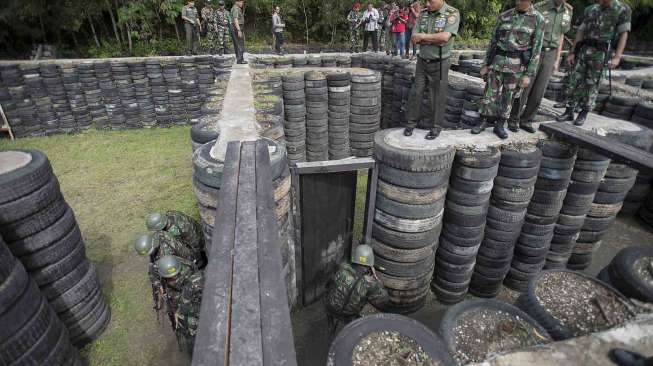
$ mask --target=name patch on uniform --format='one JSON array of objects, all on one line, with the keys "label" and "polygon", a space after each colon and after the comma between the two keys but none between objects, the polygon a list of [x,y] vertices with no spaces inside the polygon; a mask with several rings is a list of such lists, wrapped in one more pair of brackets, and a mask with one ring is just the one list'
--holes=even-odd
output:
[{"label": "name patch on uniform", "polygon": [[567,13],[566,12],[563,16],[563,20],[566,21],[570,21],[571,18],[569,14]]},{"label": "name patch on uniform", "polygon": [[445,23],[446,20],[444,18],[440,18],[436,20],[435,25],[436,28],[440,28],[444,27]]},{"label": "name patch on uniform", "polygon": [[448,23],[450,24],[454,24],[456,20],[455,16],[449,16],[447,20]]}]

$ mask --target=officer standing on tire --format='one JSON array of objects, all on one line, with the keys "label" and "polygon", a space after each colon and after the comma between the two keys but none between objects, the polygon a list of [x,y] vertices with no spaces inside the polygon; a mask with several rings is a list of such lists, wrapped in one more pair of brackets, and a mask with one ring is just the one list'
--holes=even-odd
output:
[{"label": "officer standing on tire", "polygon": [[168,313],[181,351],[191,355],[193,351],[195,337],[197,333],[204,277],[202,272],[198,270],[193,270],[181,260],[177,257],[171,255],[167,255],[160,258],[157,262],[160,276],[164,279],[166,294],[166,304]]},{"label": "officer standing on tire", "polygon": [[163,231],[171,235],[193,251],[193,257],[196,258],[204,255],[205,251],[204,235],[200,225],[197,221],[181,212],[177,211],[169,211],[164,214],[157,212],[151,213],[146,219],[146,226],[149,231]]},{"label": "officer standing on tire", "polygon": [[[522,91],[527,88],[536,74],[538,69],[543,37],[544,18],[533,6],[530,0],[516,0],[516,7],[500,14],[493,30],[489,49],[486,54],[485,62],[480,72],[481,76],[486,78],[486,86],[479,110],[481,117],[481,123],[473,128],[471,132],[477,134],[485,130],[488,125],[487,118],[496,118],[494,129],[494,133],[502,139],[508,138],[508,134],[505,130],[505,125],[510,116],[514,100],[520,97]],[[515,124],[510,130],[519,129]]]},{"label": "officer standing on tire", "polygon": [[325,303],[329,324],[329,331],[332,336],[341,323],[346,324],[359,317],[363,308],[368,302],[379,309],[385,306],[389,300],[388,294],[382,283],[378,278],[374,269],[374,256],[372,248],[368,245],[362,244],[355,247],[351,263],[342,263],[338,271],[328,285]]},{"label": "officer standing on tire", "polygon": [[534,5],[535,9],[541,13],[545,20],[543,41],[539,67],[535,78],[523,92],[520,98],[515,98],[508,123],[509,128],[514,132],[518,132],[517,126],[530,133],[536,132],[532,125],[533,119],[539,108],[550,78],[554,71],[558,69],[564,41],[564,34],[570,30],[573,11],[573,7],[564,0],[544,0]]},{"label": "officer standing on tire", "polygon": [[[593,108],[606,67],[610,69],[616,68],[619,64],[625,48],[631,26],[631,8],[620,0],[599,0],[596,4],[588,6],[584,12],[583,21],[577,31],[572,48],[567,58],[568,65],[573,65],[576,59],[576,63],[568,78],[565,93],[567,100],[566,110],[563,115],[559,117],[557,121],[573,121],[576,126],[582,125]],[[574,112],[576,107],[580,107],[581,111],[574,121]]]},{"label": "officer standing on tire", "polygon": [[201,32],[201,25],[200,21],[198,17],[198,12],[194,4],[194,0],[188,0],[186,5],[182,8],[181,17],[184,22],[185,31],[186,35],[186,49],[187,55],[196,54],[199,40],[199,32]]},{"label": "officer standing on tire", "polygon": [[214,18],[213,22],[216,28],[216,44],[218,51],[218,55],[222,56],[222,55],[226,53],[228,48],[227,43],[227,35],[229,34],[230,20],[230,14],[226,9],[224,0],[220,0],[218,3],[220,8],[214,11]]},{"label": "officer standing on tire", "polygon": [[404,132],[404,136],[411,136],[421,114],[421,103],[426,83],[428,83],[430,93],[431,121],[432,125],[425,139],[435,139],[440,134],[444,116],[448,85],[448,76],[451,50],[453,49],[454,39],[458,32],[460,17],[459,11],[442,0],[428,0],[425,9],[420,14],[412,33],[411,41],[419,46],[419,54],[415,74],[415,81],[411,89],[408,100],[407,123]]}]

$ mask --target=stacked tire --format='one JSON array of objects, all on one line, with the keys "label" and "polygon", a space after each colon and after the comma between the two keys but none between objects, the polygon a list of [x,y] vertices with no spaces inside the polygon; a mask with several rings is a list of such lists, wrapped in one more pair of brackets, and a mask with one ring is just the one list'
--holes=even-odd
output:
[{"label": "stacked tire", "polygon": [[436,254],[435,272],[431,286],[437,300],[445,304],[452,304],[462,301],[468,290],[474,270],[476,261],[476,256],[483,240],[486,220],[494,178],[497,174],[500,157],[500,152],[498,148],[491,146],[481,149],[463,149],[456,151],[444,211],[444,222],[439,244]]},{"label": "stacked tire", "polygon": [[152,92],[147,75],[144,61],[129,62],[129,67],[132,78],[136,100],[138,104],[140,118],[143,127],[150,128],[156,125],[156,116],[152,96]]},{"label": "stacked tire", "polygon": [[450,82],[448,86],[448,91],[444,117],[444,124],[442,127],[450,129],[454,129],[458,127],[461,119],[461,115],[463,111],[463,106],[466,101],[466,85],[463,83],[454,83]]},{"label": "stacked tire", "polygon": [[562,79],[558,77],[551,77],[547,85],[547,88],[544,94],[545,98],[559,102],[564,100],[564,83]]},{"label": "stacked tire", "polygon": [[389,62],[385,63],[382,78],[382,106],[381,125],[381,129],[385,129],[400,126],[395,126],[392,118],[393,114],[393,104],[395,91],[394,76],[395,63],[392,57]]},{"label": "stacked tire", "polygon": [[57,115],[58,121],[58,131],[71,131],[75,128],[75,123],[70,104],[68,101],[66,91],[63,82],[61,68],[55,64],[41,64],[41,74],[43,77],[44,84],[53,104],[53,108]]},{"label": "stacked tire", "polygon": [[171,125],[172,117],[169,107],[168,94],[166,83],[164,79],[162,67],[158,59],[148,59],[145,61],[146,69],[146,74],[148,78],[152,93],[152,97],[154,108],[157,126],[162,127],[167,127]]},{"label": "stacked tire", "polygon": [[529,280],[542,270],[545,264],[558,219],[569,184],[576,156],[577,147],[555,141],[543,140],[538,143],[538,147],[542,152],[542,157],[536,180],[533,194],[528,205],[524,223],[516,244],[510,269],[504,281],[504,285],[515,291],[522,292],[526,290]]},{"label": "stacked tire", "polygon": [[280,141],[284,140],[283,121],[283,115],[282,82],[281,75],[264,76],[258,80],[251,81],[255,87],[255,105],[257,105],[257,122],[260,128],[261,136]]},{"label": "stacked tire", "polygon": [[638,99],[634,97],[626,97],[614,95],[607,100],[601,114],[606,117],[624,120],[630,120],[636,107],[638,103]]},{"label": "stacked tire", "polygon": [[374,221],[372,225],[372,245],[375,252],[375,264],[380,277],[390,294],[390,304],[386,311],[405,313],[413,312],[422,307],[427,296],[434,269],[435,255],[442,226],[443,209],[454,152],[452,147],[422,146],[418,149],[403,144],[410,139],[403,137],[401,128],[379,131],[375,137],[376,147],[375,156],[379,164],[379,176]]},{"label": "stacked tire", "polygon": [[107,123],[103,125],[96,125],[96,129],[119,129],[124,128],[125,117],[124,115],[119,92],[114,80],[111,69],[111,64],[107,61],[100,61],[95,63],[95,73],[101,91],[102,101],[104,105],[107,118]]},{"label": "stacked tire", "polygon": [[23,264],[68,330],[73,344],[81,346],[97,338],[108,324],[110,313],[108,305],[103,298],[95,265],[86,259],[84,243],[72,210],[66,203],[59,189],[59,182],[53,173],[47,157],[37,150],[0,152],[0,159],[8,162],[8,168],[0,176],[0,188],[3,192],[0,205],[0,233],[11,251]]},{"label": "stacked tire", "polygon": [[203,145],[208,143],[217,141],[220,131],[218,125],[214,123],[199,123],[192,126],[190,130],[190,134],[192,149],[193,153],[199,148]]},{"label": "stacked tire", "polygon": [[309,67],[321,67],[321,56],[317,55],[311,55],[307,57],[306,58],[306,66]]},{"label": "stacked tire", "polygon": [[29,276],[22,264],[13,255],[0,237],[0,323],[4,325],[0,331],[0,359],[4,365],[59,365],[72,366],[82,365],[78,352],[71,343],[68,331],[39,290],[37,286]]},{"label": "stacked tire", "polygon": [[134,89],[132,77],[127,64],[120,61],[113,61],[111,64],[111,69],[113,78],[117,84],[121,103],[125,118],[125,122],[123,128],[138,128],[142,127],[140,120],[139,109]]},{"label": "stacked tire", "polygon": [[350,58],[351,62],[351,67],[354,68],[361,68],[362,66],[363,59],[363,55],[359,53],[355,54],[352,54]]},{"label": "stacked tire", "polygon": [[470,292],[474,295],[480,297],[494,297],[499,293],[502,284],[511,267],[514,248],[522,230],[527,234],[531,234],[540,228],[535,224],[529,223],[524,226],[524,222],[528,206],[534,191],[534,187],[542,157],[542,152],[536,146],[530,145],[507,145],[502,151],[497,175],[494,180],[484,233],[483,241],[479,249],[470,286]]},{"label": "stacked tire", "polygon": [[462,113],[460,117],[460,121],[465,128],[471,128],[477,125],[480,118],[480,115],[478,111],[478,108],[480,104],[480,99],[482,98],[484,91],[483,87],[473,84],[469,84],[466,89],[466,100],[463,105]]},{"label": "stacked tire", "polygon": [[299,162],[306,161],[307,156],[306,145],[307,130],[306,125],[306,100],[304,75],[301,73],[287,74],[282,76],[282,82],[284,106],[284,132],[286,144],[288,151],[288,160],[291,162]]},{"label": "stacked tire", "polygon": [[90,116],[84,95],[82,91],[81,74],[81,64],[76,67],[70,63],[62,66],[63,79],[67,97],[75,120],[75,126],[74,130],[79,130],[81,125],[90,124]]},{"label": "stacked tire", "polygon": [[295,56],[297,57],[293,57],[292,64],[293,62],[293,67],[305,67],[307,63],[307,58],[302,56]]},{"label": "stacked tire", "polygon": [[293,63],[293,62],[292,58],[288,57],[280,57],[274,61],[274,66],[275,68],[284,69],[291,68]]},{"label": "stacked tire", "polygon": [[641,102],[636,107],[631,118],[631,121],[649,128],[653,128],[653,104]]},{"label": "stacked tire", "polygon": [[329,160],[329,137],[328,133],[329,127],[329,122],[327,114],[328,104],[328,90],[326,77],[322,72],[310,71],[305,74],[306,114],[306,149],[307,161],[324,161]]},{"label": "stacked tire", "polygon": [[399,58],[393,59],[394,71],[393,79],[394,87],[394,93],[392,103],[392,125],[398,127],[406,125],[407,120],[407,116],[405,112],[405,107],[414,77],[415,67],[410,61]]},{"label": "stacked tire", "polygon": [[336,56],[332,55],[323,55],[321,58],[321,66],[324,67],[336,67],[337,65]]},{"label": "stacked tire", "polygon": [[591,263],[593,253],[599,248],[602,239],[607,231],[616,220],[616,217],[620,210],[627,194],[634,184],[637,176],[638,171],[623,164],[614,163],[610,163],[604,176],[601,180],[596,193],[593,198],[590,208],[579,235],[571,257],[567,266],[569,269],[580,270],[587,268]]},{"label": "stacked tire", "polygon": [[328,121],[328,137],[329,141],[328,152],[328,160],[337,160],[346,158],[351,155],[349,141],[350,91],[351,73],[331,73],[326,76],[328,89],[328,109],[327,113]]},{"label": "stacked tire", "polygon": [[349,128],[350,136],[350,146],[352,154],[357,157],[367,157],[372,156],[374,149],[374,135],[380,128],[381,102],[381,74],[373,71],[352,72],[351,83],[350,112],[350,123]]},{"label": "stacked tire", "polygon": [[352,63],[350,56],[346,55],[336,56],[336,63],[337,67],[342,68],[350,68],[351,66],[351,61]]},{"label": "stacked tire", "polygon": [[80,81],[82,85],[82,88],[89,114],[86,123],[77,126],[82,130],[87,130],[91,128],[100,112],[100,109],[104,109],[101,100],[101,92],[96,78],[94,72],[94,62],[85,62],[77,66],[80,68]]},{"label": "stacked tire", "polygon": [[572,250],[579,246],[576,242],[600,183],[610,163],[610,159],[582,147],[577,153],[570,182],[563,202],[563,206],[555,226],[554,237],[547,258],[546,269],[563,269],[567,266]]},{"label": "stacked tire", "polygon": [[[0,80],[2,87],[0,90],[0,102],[7,117],[11,122],[13,134],[17,137],[22,137],[27,135],[27,129],[25,123],[20,116],[21,115],[19,107],[21,104],[18,100],[24,100],[26,95],[25,88],[23,85],[23,77],[17,65],[0,65]],[[66,89],[66,95],[68,96],[68,89]],[[78,98],[84,99],[82,96]]]},{"label": "stacked tire", "polygon": [[639,172],[633,186],[628,193],[625,198],[620,214],[632,215],[636,214],[648,197],[651,191],[651,183],[653,180],[653,176],[643,172]]},{"label": "stacked tire", "polygon": [[180,64],[180,74],[182,82],[182,87],[184,98],[186,114],[187,123],[194,124],[198,122],[202,115],[201,109],[203,100],[202,100],[197,80],[197,70],[194,58],[190,57],[182,58]]},{"label": "stacked tire", "polygon": [[650,303],[653,303],[653,284],[640,274],[641,269],[646,267],[647,262],[650,263],[653,261],[653,247],[647,244],[644,245],[632,246],[623,249],[615,256],[607,267],[602,270],[598,277],[602,281],[606,282],[614,287],[627,297]]},{"label": "stacked tire", "polygon": [[34,69],[34,77],[29,81],[33,84],[30,89],[30,94],[34,102],[38,119],[44,135],[50,135],[58,131],[58,119],[52,107],[52,101],[48,92],[45,86],[41,68],[37,65],[33,65]]}]

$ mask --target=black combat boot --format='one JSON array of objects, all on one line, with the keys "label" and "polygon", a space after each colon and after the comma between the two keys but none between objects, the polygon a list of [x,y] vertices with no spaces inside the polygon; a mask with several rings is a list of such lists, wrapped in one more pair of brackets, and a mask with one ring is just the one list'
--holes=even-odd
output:
[{"label": "black combat boot", "polygon": [[586,120],[589,112],[589,110],[583,109],[578,115],[576,119],[574,121],[574,125],[578,126],[582,126]]},{"label": "black combat boot", "polygon": [[610,359],[618,366],[653,366],[653,357],[648,358],[638,353],[619,348],[614,349],[610,350],[609,355]]},{"label": "black combat boot", "polygon": [[506,120],[502,118],[498,118],[495,123],[495,125],[493,131],[499,138],[504,139],[508,138],[508,134],[505,129]]},{"label": "black combat boot", "polygon": [[432,140],[436,139],[439,135],[441,131],[441,128],[439,127],[432,127],[429,131],[425,137],[426,140]]},{"label": "black combat boot", "polygon": [[513,132],[519,132],[519,123],[518,121],[509,119],[508,122],[508,129]]},{"label": "black combat boot", "polygon": [[529,133],[535,133],[535,130],[532,124],[532,120],[528,120],[530,121],[519,122],[521,123],[519,125],[521,129]]},{"label": "black combat boot", "polygon": [[404,136],[408,136],[406,137],[412,136],[413,132],[413,128],[411,127],[406,127],[403,132]]},{"label": "black combat boot", "polygon": [[472,134],[479,134],[484,131],[485,131],[485,129],[489,127],[489,124],[486,117],[482,116],[484,117],[481,117],[480,124],[477,125],[472,128],[471,131]]},{"label": "black combat boot", "polygon": [[574,119],[574,113],[573,115],[574,108],[569,106],[568,105],[564,113],[556,118],[556,121],[560,122],[567,121],[573,121]]},{"label": "black combat boot", "polygon": [[224,52],[224,48],[219,48],[218,53],[219,56],[223,56]]}]

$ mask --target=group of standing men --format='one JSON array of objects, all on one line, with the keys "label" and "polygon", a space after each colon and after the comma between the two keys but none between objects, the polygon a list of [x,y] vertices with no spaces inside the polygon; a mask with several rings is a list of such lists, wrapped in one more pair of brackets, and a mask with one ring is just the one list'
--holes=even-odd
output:
[{"label": "group of standing men", "polygon": [[134,248],[138,254],[149,258],[148,274],[152,287],[153,307],[157,314],[164,309],[167,314],[181,350],[190,355],[193,351],[195,336],[197,332],[204,278],[202,270],[207,264],[203,232],[199,224],[187,215],[177,211],[169,211],[165,213],[151,213],[146,220],[147,233],[139,236],[135,241]]},{"label": "group of standing men", "polygon": [[199,38],[200,33],[205,30],[210,46],[210,52],[222,55],[227,51],[227,34],[231,37],[234,45],[234,49],[238,63],[245,63],[243,56],[244,50],[244,35],[243,31],[244,19],[244,0],[236,0],[230,11],[226,10],[224,0],[219,0],[217,9],[213,8],[212,0],[206,0],[206,4],[199,14],[193,0],[187,0],[187,4],[182,8],[181,17],[184,23],[186,38],[186,50],[187,54],[196,54],[198,46]]},{"label": "group of standing men", "polygon": [[[563,0],[544,0],[533,5],[531,0],[515,0],[516,7],[500,14],[492,32],[491,42],[480,75],[487,81],[479,109],[482,121],[471,131],[474,135],[485,130],[490,124],[494,122],[494,134],[503,139],[507,138],[506,122],[510,131],[517,132],[520,128],[528,132],[534,132],[532,121],[539,107],[550,77],[559,65],[565,34],[571,29],[572,7]],[[585,10],[567,61],[571,69],[565,89],[567,110],[558,120],[573,121],[577,125],[582,125],[593,107],[601,81],[607,69],[616,67],[619,63],[625,47],[630,27],[631,12],[629,7],[620,0],[598,0],[596,4],[588,6]],[[431,124],[425,139],[435,139],[440,133],[446,107],[449,61],[454,39],[458,32],[460,12],[442,0],[427,0],[426,9],[421,12],[411,35],[411,41],[420,46],[414,82],[409,97],[407,108],[407,122],[404,135],[411,136],[420,116],[421,100],[427,82],[430,90]],[[580,114],[574,120],[574,110],[581,109]]]}]

